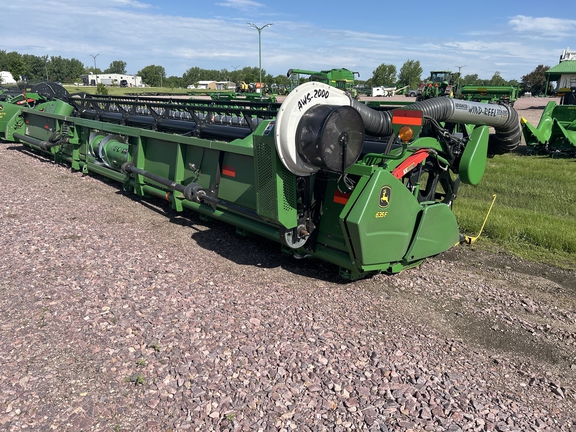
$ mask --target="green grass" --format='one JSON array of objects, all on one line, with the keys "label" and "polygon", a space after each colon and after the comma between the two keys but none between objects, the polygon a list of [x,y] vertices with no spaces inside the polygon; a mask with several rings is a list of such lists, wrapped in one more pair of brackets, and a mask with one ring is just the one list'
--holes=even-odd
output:
[{"label": "green grass", "polygon": [[496,246],[502,248],[515,255],[528,259],[576,269],[576,159],[561,159],[544,156],[526,156],[515,154],[508,154],[489,159],[484,177],[478,186],[462,185],[454,205],[454,211],[462,231],[469,235],[477,235],[489,207],[493,194],[497,195],[496,201],[479,242],[487,247]]}]

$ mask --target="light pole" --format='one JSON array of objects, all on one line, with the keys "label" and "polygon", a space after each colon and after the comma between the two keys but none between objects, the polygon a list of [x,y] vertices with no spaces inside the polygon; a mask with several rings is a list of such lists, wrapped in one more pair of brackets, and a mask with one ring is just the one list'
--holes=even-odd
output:
[{"label": "light pole", "polygon": [[[259,37],[259,62],[260,86],[262,86],[262,74],[261,55],[261,33],[263,29],[269,26],[273,26],[273,23],[269,23],[259,27],[254,24],[248,21],[248,25],[257,29]],[[262,94],[263,88],[261,87],[260,91],[261,97],[262,100]]]},{"label": "light pole", "polygon": [[94,55],[90,55],[93,57],[94,61],[94,71],[96,74],[96,57],[100,55],[98,54]]},{"label": "light pole", "polygon": [[96,57],[100,55],[98,54],[94,55],[90,55],[93,57],[94,63],[94,74],[96,74],[96,77],[95,84],[98,85],[98,76],[96,66]]},{"label": "light pole", "polygon": [[459,91],[460,86],[461,70],[464,67],[466,67],[466,65],[461,65],[463,66],[454,66],[457,67],[459,71],[458,74],[457,91]]},{"label": "light pole", "polygon": [[44,58],[45,62],[46,81],[48,82],[49,81],[47,67],[47,62],[49,57],[47,54]]}]

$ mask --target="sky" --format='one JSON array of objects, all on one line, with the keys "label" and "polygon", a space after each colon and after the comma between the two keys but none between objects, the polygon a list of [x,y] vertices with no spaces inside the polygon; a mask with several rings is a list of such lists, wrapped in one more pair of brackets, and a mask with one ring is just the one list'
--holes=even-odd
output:
[{"label": "sky", "polygon": [[[43,56],[47,55],[79,60],[87,67],[109,68],[111,61],[119,60],[127,62],[127,73],[134,74],[148,65],[164,66],[167,76],[181,76],[192,67],[233,70],[259,66],[259,35],[263,70],[274,76],[284,74],[291,68],[313,70],[344,68],[359,72],[361,81],[369,79],[380,64],[394,64],[398,71],[407,60],[420,61],[424,79],[431,70],[450,70],[467,75],[476,74],[482,79],[490,79],[497,71],[506,80],[519,80],[541,64],[548,66],[556,65],[563,50],[571,46],[576,50],[576,13],[564,13],[574,10],[573,1],[561,0],[549,3],[531,0],[394,1],[386,0],[213,0],[104,0],[82,1],[36,0],[0,0],[0,50]],[[259,32],[249,22],[259,27],[272,23]]]}]

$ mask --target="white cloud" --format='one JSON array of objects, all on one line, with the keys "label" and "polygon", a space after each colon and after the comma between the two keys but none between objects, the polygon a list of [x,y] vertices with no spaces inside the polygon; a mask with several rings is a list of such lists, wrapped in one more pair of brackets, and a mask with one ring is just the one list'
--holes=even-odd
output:
[{"label": "white cloud", "polygon": [[113,4],[117,4],[119,6],[125,6],[132,7],[136,9],[146,9],[151,8],[151,5],[134,0],[112,0]]},{"label": "white cloud", "polygon": [[514,30],[519,32],[536,33],[540,34],[542,36],[553,38],[559,38],[563,36],[572,36],[576,29],[576,20],[563,19],[546,17],[532,17],[521,15],[519,15],[512,18],[509,22]]},{"label": "white cloud", "polygon": [[[258,34],[247,25],[247,21],[269,22],[264,0],[216,0],[225,12],[218,16],[208,13],[199,14],[186,10],[164,8],[153,0],[101,0],[97,3],[57,0],[20,0],[5,4],[2,9],[4,35],[0,49],[28,54],[58,56],[78,59],[87,66],[93,66],[93,55],[98,54],[97,66],[104,69],[114,60],[126,61],[128,71],[133,73],[151,64],[164,66],[168,75],[180,76],[193,66],[208,69],[230,69],[258,65]],[[505,79],[518,79],[539,64],[554,65],[561,51],[573,37],[576,21],[552,18],[536,18],[518,15],[499,23],[468,25],[465,31],[442,34],[424,29],[406,31],[405,27],[393,24],[380,28],[361,25],[339,26],[334,22],[318,24],[303,17],[288,19],[291,15],[275,10],[274,26],[262,32],[262,64],[266,72],[276,75],[285,73],[290,68],[319,70],[342,67],[360,71],[362,79],[368,79],[381,63],[395,64],[398,70],[406,60],[418,60],[425,71],[455,68],[454,65],[467,65],[463,72],[490,78],[497,68]],[[36,21],[33,30],[21,33],[22,10],[32,10],[44,19]],[[570,33],[564,40],[552,40],[558,33]]]},{"label": "white cloud", "polygon": [[263,7],[262,4],[252,0],[229,0],[220,3],[216,3],[217,6],[229,7],[237,9],[244,10],[251,8],[256,8]]}]

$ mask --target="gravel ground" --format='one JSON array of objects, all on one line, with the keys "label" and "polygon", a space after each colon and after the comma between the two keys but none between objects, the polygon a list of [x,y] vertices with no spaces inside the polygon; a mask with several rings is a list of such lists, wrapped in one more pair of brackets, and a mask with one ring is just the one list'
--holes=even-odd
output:
[{"label": "gravel ground", "polygon": [[[194,213],[175,214],[164,203],[125,195],[115,183],[84,175],[26,152],[21,145],[2,143],[0,147],[0,246],[4,251],[0,259],[0,430],[117,431],[350,431],[576,431],[576,273],[466,246],[457,247],[397,276],[380,275],[348,284],[337,278],[337,268],[323,262],[297,261],[281,254],[277,243],[237,236],[232,228],[217,222],[202,222]],[[545,99],[530,99],[517,102],[518,113],[537,124]]]}]

